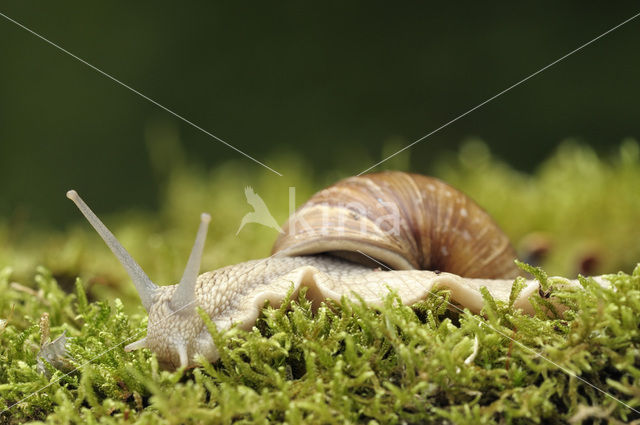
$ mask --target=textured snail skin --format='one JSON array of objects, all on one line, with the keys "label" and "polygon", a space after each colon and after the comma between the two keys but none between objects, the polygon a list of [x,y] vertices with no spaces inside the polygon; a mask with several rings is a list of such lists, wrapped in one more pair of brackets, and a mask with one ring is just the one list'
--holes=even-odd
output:
[{"label": "textured snail skin", "polygon": [[[362,299],[366,304],[374,307],[380,305],[390,290],[396,292],[403,304],[410,305],[420,301],[437,288],[449,289],[453,301],[474,313],[479,313],[484,302],[479,289],[485,286],[496,300],[508,301],[513,279],[485,279],[463,278],[455,274],[418,270],[386,271],[371,268],[329,256],[320,255],[261,259],[238,264],[205,273],[199,276],[195,289],[197,303],[211,318],[218,330],[227,330],[233,323],[242,329],[251,329],[266,301],[275,306],[279,306],[292,288],[294,298],[301,287],[307,287],[306,297],[317,307],[321,302],[330,299],[339,301],[343,296],[352,300]],[[205,325],[197,315],[189,314],[182,317],[180,313],[174,314],[170,306],[171,299],[177,285],[160,287],[149,313],[148,328],[144,346],[156,353],[158,360],[167,367],[196,366],[195,354],[201,354],[210,361],[218,360],[219,354]],[[513,306],[533,315],[533,309],[528,298],[539,290],[539,282],[529,279]],[[185,364],[181,362],[178,346],[186,345],[187,359]],[[562,279],[563,285],[579,287],[579,282]],[[609,285],[603,278],[597,276],[596,281],[603,285]]]}]

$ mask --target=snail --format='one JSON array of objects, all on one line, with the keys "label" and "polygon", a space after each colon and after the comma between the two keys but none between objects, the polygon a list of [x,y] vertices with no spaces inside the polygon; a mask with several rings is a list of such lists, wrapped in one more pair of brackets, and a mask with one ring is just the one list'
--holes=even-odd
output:
[{"label": "snail", "polygon": [[[67,194],[111,249],[130,275],[149,317],[146,337],[126,346],[125,351],[147,348],[155,353],[160,363],[170,368],[197,366],[196,355],[200,354],[209,361],[218,360],[219,353],[204,323],[196,312],[196,305],[205,311],[219,330],[225,330],[235,324],[243,329],[251,329],[265,303],[278,306],[293,289],[293,297],[303,286],[315,309],[323,300],[360,299],[374,307],[381,304],[390,291],[395,291],[404,304],[411,305],[423,299],[436,288],[448,288],[452,302],[479,314],[484,303],[480,290],[484,285],[495,299],[507,301],[519,269],[514,263],[516,255],[508,239],[486,212],[467,196],[442,181],[431,177],[400,172],[384,172],[347,178],[317,193],[289,218],[275,243],[271,257],[232,265],[198,275],[210,216],[203,213],[194,244],[181,280],[177,285],[161,286],[154,284],[135,261],[73,189]],[[535,313],[528,298],[540,289],[536,280],[528,280],[513,305],[529,314]],[[562,279],[563,284],[576,287],[578,282]],[[595,277],[599,285],[609,285],[602,277]]]}]

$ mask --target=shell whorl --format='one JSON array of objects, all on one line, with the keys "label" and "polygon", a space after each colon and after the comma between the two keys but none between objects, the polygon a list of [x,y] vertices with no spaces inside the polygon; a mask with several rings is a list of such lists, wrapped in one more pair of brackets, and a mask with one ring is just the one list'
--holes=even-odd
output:
[{"label": "shell whorl", "polygon": [[507,237],[487,213],[465,194],[435,178],[402,172],[385,172],[347,178],[317,193],[291,216],[283,227],[283,232],[274,244],[273,252],[282,255],[301,255],[329,253],[360,262],[368,263],[363,253],[397,270],[410,269],[437,270],[475,278],[509,278],[519,275],[514,262],[516,255]]}]

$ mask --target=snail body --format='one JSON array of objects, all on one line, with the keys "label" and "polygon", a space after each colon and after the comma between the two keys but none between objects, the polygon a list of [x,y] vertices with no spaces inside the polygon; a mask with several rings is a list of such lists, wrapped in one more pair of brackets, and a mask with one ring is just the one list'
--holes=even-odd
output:
[{"label": "snail body", "polygon": [[[147,276],[111,233],[74,191],[67,193],[121,262],[131,277],[149,316],[146,337],[124,347],[127,351],[143,348],[152,349],[161,363],[173,368],[197,366],[196,354],[214,362],[220,356],[211,337],[195,309],[197,305],[207,313],[219,330],[224,330],[235,324],[244,329],[251,329],[266,301],[277,307],[293,289],[293,297],[303,287],[307,288],[306,295],[317,307],[323,300],[361,299],[370,306],[380,305],[390,291],[394,291],[404,304],[411,305],[423,299],[436,288],[450,289],[452,301],[478,314],[484,302],[479,288],[486,287],[496,300],[508,301],[514,279],[518,271],[514,263],[516,255],[508,240],[485,211],[462,193],[434,178],[398,172],[389,172],[349,178],[317,193],[288,220],[274,246],[272,256],[225,267],[198,275],[205,238],[210,217],[203,213],[194,245],[181,281],[178,285],[156,286]],[[528,298],[539,289],[538,281],[528,280],[513,305],[532,315],[533,309]],[[568,285],[578,285],[575,281],[563,280]],[[601,278],[595,279],[604,286],[608,283]]]}]

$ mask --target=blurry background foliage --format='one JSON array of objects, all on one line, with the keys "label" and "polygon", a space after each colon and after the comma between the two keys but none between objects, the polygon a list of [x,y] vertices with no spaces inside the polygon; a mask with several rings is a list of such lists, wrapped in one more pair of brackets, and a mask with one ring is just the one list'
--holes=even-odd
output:
[{"label": "blurry background foliage", "polygon": [[[280,178],[0,17],[0,264],[11,264],[18,280],[34,273],[36,263],[49,267],[62,284],[70,284],[79,272],[89,280],[91,296],[106,296],[128,278],[63,193],[75,187],[157,282],[176,282],[185,264],[200,211],[211,211],[213,218],[203,270],[267,255],[276,232],[251,224],[234,236],[241,218],[251,208],[245,203],[243,187],[252,186],[282,223],[288,214],[288,187],[296,186],[298,206],[314,191],[338,179],[359,172],[637,13],[637,2],[541,2],[519,8],[512,3],[415,3],[392,7],[380,1],[342,4],[256,3],[202,2],[178,6],[172,2],[35,3],[10,0],[3,3],[1,11],[284,174]],[[526,260],[543,265],[551,273],[569,275],[621,270],[629,272],[640,257],[638,222],[639,212],[638,117],[640,20],[635,20],[390,160],[379,169],[401,169],[437,175],[468,193],[495,216]]]},{"label": "blurry background foliage", "polygon": [[[467,193],[488,210],[513,241],[521,259],[544,267],[549,273],[573,277],[579,274],[611,273],[621,270],[629,273],[640,260],[640,230],[637,223],[640,212],[640,148],[637,141],[628,138],[620,144],[615,154],[601,159],[592,148],[568,140],[532,174],[522,172],[494,157],[485,143],[472,139],[465,142],[458,152],[440,158],[433,170],[434,174]],[[213,218],[206,244],[202,270],[209,270],[254,258],[267,257],[278,231],[256,224],[248,224],[236,235],[242,217],[253,208],[246,203],[244,189],[247,181],[252,181],[255,192],[261,196],[278,222],[283,223],[289,214],[288,190],[279,186],[281,177],[241,160],[230,161],[213,168],[187,166],[178,139],[167,139],[151,146],[150,155],[161,196],[159,209],[130,208],[122,212],[102,215],[102,219],[154,280],[160,284],[172,284],[179,280],[193,242],[200,212],[209,211]],[[139,308],[137,296],[123,268],[84,219],[78,223],[46,232],[29,231],[10,221],[0,221],[0,264],[12,266],[17,281],[29,281],[39,263],[48,268],[64,288],[72,290],[76,275],[86,279],[90,298],[111,298],[124,295],[127,308]],[[307,173],[310,166],[301,156],[282,155],[271,162],[296,182],[296,203],[299,207],[312,193],[340,177],[328,172],[323,178],[313,178]],[[407,151],[390,161],[394,169],[407,169],[411,160]],[[95,196],[89,193],[84,198],[90,205],[95,203]],[[69,200],[70,213],[81,216]]]}]

